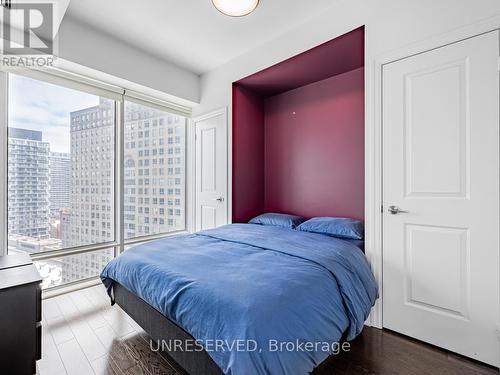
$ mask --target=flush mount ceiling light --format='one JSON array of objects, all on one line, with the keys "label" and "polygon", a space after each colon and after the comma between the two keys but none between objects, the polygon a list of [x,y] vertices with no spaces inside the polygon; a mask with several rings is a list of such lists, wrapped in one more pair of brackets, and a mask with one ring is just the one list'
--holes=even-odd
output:
[{"label": "flush mount ceiling light", "polygon": [[259,3],[259,0],[211,0],[216,9],[222,13],[229,16],[236,17],[246,16],[255,10]]}]

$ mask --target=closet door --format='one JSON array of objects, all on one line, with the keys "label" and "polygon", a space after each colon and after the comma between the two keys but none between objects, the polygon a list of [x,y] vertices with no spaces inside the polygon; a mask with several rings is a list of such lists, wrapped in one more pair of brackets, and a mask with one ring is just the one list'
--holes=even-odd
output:
[{"label": "closet door", "polygon": [[221,110],[200,117],[193,120],[195,128],[196,147],[195,151],[196,157],[196,170],[195,231],[215,228],[222,225],[227,224],[227,203],[226,198],[227,188],[227,141],[226,137],[227,117],[225,110]]},{"label": "closet door", "polygon": [[383,323],[385,327],[492,365],[499,366],[499,80],[498,64],[499,36],[495,31],[384,65],[383,71],[383,165],[384,237],[383,250]]}]

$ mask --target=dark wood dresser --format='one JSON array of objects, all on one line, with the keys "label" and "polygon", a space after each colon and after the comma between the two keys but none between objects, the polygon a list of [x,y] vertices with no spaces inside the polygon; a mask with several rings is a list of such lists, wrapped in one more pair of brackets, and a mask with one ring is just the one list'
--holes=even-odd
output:
[{"label": "dark wood dresser", "polygon": [[28,254],[15,254],[0,257],[0,370],[1,374],[18,375],[31,375],[36,373],[36,360],[41,358],[41,284],[42,279]]}]

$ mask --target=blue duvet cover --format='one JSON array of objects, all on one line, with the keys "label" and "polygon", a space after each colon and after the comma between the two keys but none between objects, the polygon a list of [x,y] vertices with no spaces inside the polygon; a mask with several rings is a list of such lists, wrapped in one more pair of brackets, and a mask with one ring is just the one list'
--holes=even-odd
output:
[{"label": "blue duvet cover", "polygon": [[148,242],[134,247],[110,262],[102,272],[101,277],[110,294],[115,281],[134,293],[180,326],[198,340],[225,374],[246,375],[270,374],[275,375],[308,374],[327,357],[344,334],[349,341],[358,335],[377,297],[377,286],[364,255],[359,248],[348,242],[325,236],[277,227],[247,224],[234,224],[211,230]]}]

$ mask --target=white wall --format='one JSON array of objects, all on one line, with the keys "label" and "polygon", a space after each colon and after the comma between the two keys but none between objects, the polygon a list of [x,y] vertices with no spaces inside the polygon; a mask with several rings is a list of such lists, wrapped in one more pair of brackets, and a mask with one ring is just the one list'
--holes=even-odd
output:
[{"label": "white wall", "polygon": [[[380,287],[382,274],[381,258],[380,215],[380,177],[377,172],[380,168],[380,146],[377,142],[378,138],[375,103],[379,100],[377,75],[374,70],[376,60],[398,49],[411,46],[430,38],[451,42],[445,34],[480,21],[492,20],[483,23],[496,27],[500,26],[500,20],[496,16],[500,15],[500,1],[496,0],[341,0],[321,15],[307,21],[297,28],[275,40],[264,44],[201,77],[201,104],[194,109],[194,114],[199,115],[226,106],[228,107],[229,144],[228,149],[228,160],[231,160],[231,83],[242,78],[334,38],[365,24],[365,78],[366,90],[365,95],[366,123],[366,171],[365,175],[366,191],[366,245],[365,249]],[[377,327],[382,327],[381,301],[379,299],[368,323]],[[231,167],[229,167],[229,181],[231,181]],[[231,186],[229,182],[228,190],[231,195]],[[414,53],[422,50],[413,48]],[[231,205],[230,194],[227,203]],[[463,31],[459,34],[468,35]]]},{"label": "white wall", "polygon": [[195,103],[199,102],[199,92],[200,77],[195,74],[128,45],[109,36],[93,29],[69,16],[65,16],[59,30],[58,37],[58,47],[56,54],[60,57],[73,63],[135,83]]},{"label": "white wall", "polygon": [[[277,39],[259,47],[202,76],[201,81],[201,105],[194,109],[196,115],[225,106],[231,107],[231,86],[232,82],[345,33],[362,25],[366,25],[366,58],[367,66],[375,57],[392,50],[492,16],[500,13],[500,1],[496,0],[342,0],[320,16],[309,20],[299,27]],[[371,100],[367,92],[367,103]]]}]

